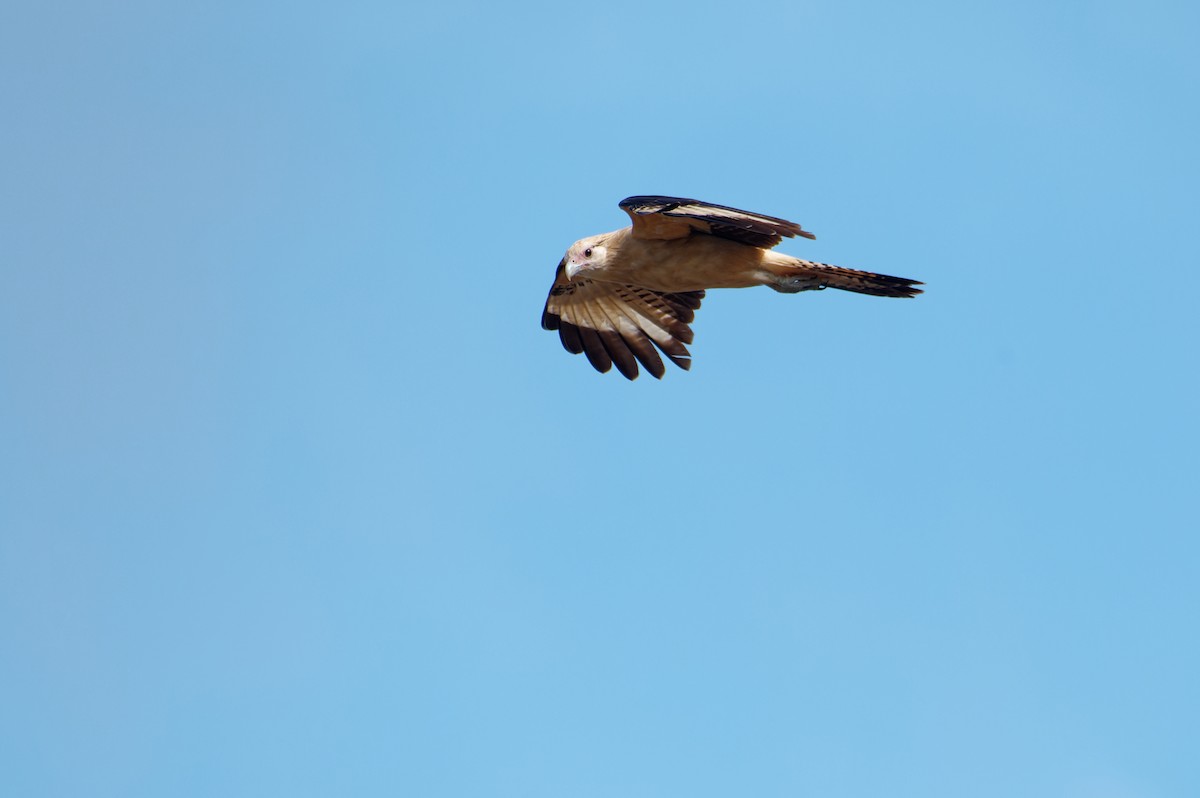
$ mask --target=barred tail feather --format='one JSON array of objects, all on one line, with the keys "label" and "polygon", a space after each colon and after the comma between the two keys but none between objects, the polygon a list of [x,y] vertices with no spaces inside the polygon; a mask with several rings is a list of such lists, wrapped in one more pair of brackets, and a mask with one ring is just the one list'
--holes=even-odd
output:
[{"label": "barred tail feather", "polygon": [[778,282],[770,287],[786,292],[825,288],[833,288],[876,296],[893,297],[912,297],[923,292],[915,287],[924,284],[915,280],[797,259],[791,259],[789,264],[781,269],[774,269]]}]

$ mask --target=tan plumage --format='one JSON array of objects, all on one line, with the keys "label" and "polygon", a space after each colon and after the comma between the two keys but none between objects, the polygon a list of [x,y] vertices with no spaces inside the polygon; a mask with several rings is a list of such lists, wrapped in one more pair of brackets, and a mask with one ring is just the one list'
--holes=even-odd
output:
[{"label": "tan plumage", "polygon": [[631,227],[579,240],[570,247],[560,263],[543,312],[542,327],[559,332],[564,348],[573,353],[584,353],[595,368],[606,373],[613,365],[631,381],[639,375],[638,362],[658,379],[666,371],[655,347],[681,368],[688,369],[692,360],[685,345],[693,341],[690,325],[707,289],[765,285],[786,294],[829,287],[879,296],[908,297],[921,293],[917,281],[802,260],[771,251],[785,237],[815,237],[794,222],[689,199],[654,196],[633,196],[619,203],[632,219]]}]

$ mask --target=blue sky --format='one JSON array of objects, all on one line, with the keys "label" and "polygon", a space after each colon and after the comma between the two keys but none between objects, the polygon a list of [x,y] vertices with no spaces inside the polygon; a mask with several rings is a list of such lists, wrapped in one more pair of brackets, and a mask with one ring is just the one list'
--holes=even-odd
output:
[{"label": "blue sky", "polygon": [[[1197,365],[1198,13],[1187,3],[474,4],[46,3],[5,8],[0,36],[0,783],[4,795],[835,796],[1187,796],[1200,789],[1195,743],[1200,706]],[[696,319],[693,370],[635,382],[597,373],[539,328],[540,310],[561,252],[577,237],[623,226],[619,199],[638,192],[691,196],[797,220],[819,237],[782,246],[797,256],[925,280],[928,293],[910,302],[827,292],[785,296],[763,289],[711,292]]]}]

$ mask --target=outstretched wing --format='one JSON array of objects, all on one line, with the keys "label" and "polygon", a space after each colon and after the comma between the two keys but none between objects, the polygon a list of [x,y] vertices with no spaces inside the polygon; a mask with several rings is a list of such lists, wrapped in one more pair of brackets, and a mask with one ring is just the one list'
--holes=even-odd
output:
[{"label": "outstretched wing", "polygon": [[771,248],[779,244],[783,237],[800,236],[813,239],[815,235],[801,229],[800,224],[773,217],[691,199],[659,196],[632,196],[620,202],[619,206],[629,214],[633,222],[632,234],[634,238],[651,239],[668,239],[683,238],[698,232],[728,239],[756,247]]},{"label": "outstretched wing", "polygon": [[563,347],[573,354],[584,353],[594,368],[605,373],[615,364],[620,373],[632,381],[639,375],[638,362],[655,377],[661,379],[666,371],[655,347],[685,371],[690,368],[691,357],[685,345],[694,339],[689,325],[704,296],[704,290],[680,293],[661,293],[637,286],[582,279],[567,281],[564,265],[560,264],[543,312],[542,327],[547,330],[558,330]]}]

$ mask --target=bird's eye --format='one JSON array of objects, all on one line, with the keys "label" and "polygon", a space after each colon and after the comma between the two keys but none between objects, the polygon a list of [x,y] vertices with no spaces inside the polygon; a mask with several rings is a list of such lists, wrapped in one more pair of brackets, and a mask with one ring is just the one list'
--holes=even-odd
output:
[{"label": "bird's eye", "polygon": [[584,252],[585,257],[591,257],[592,255],[592,248],[586,248]]}]

